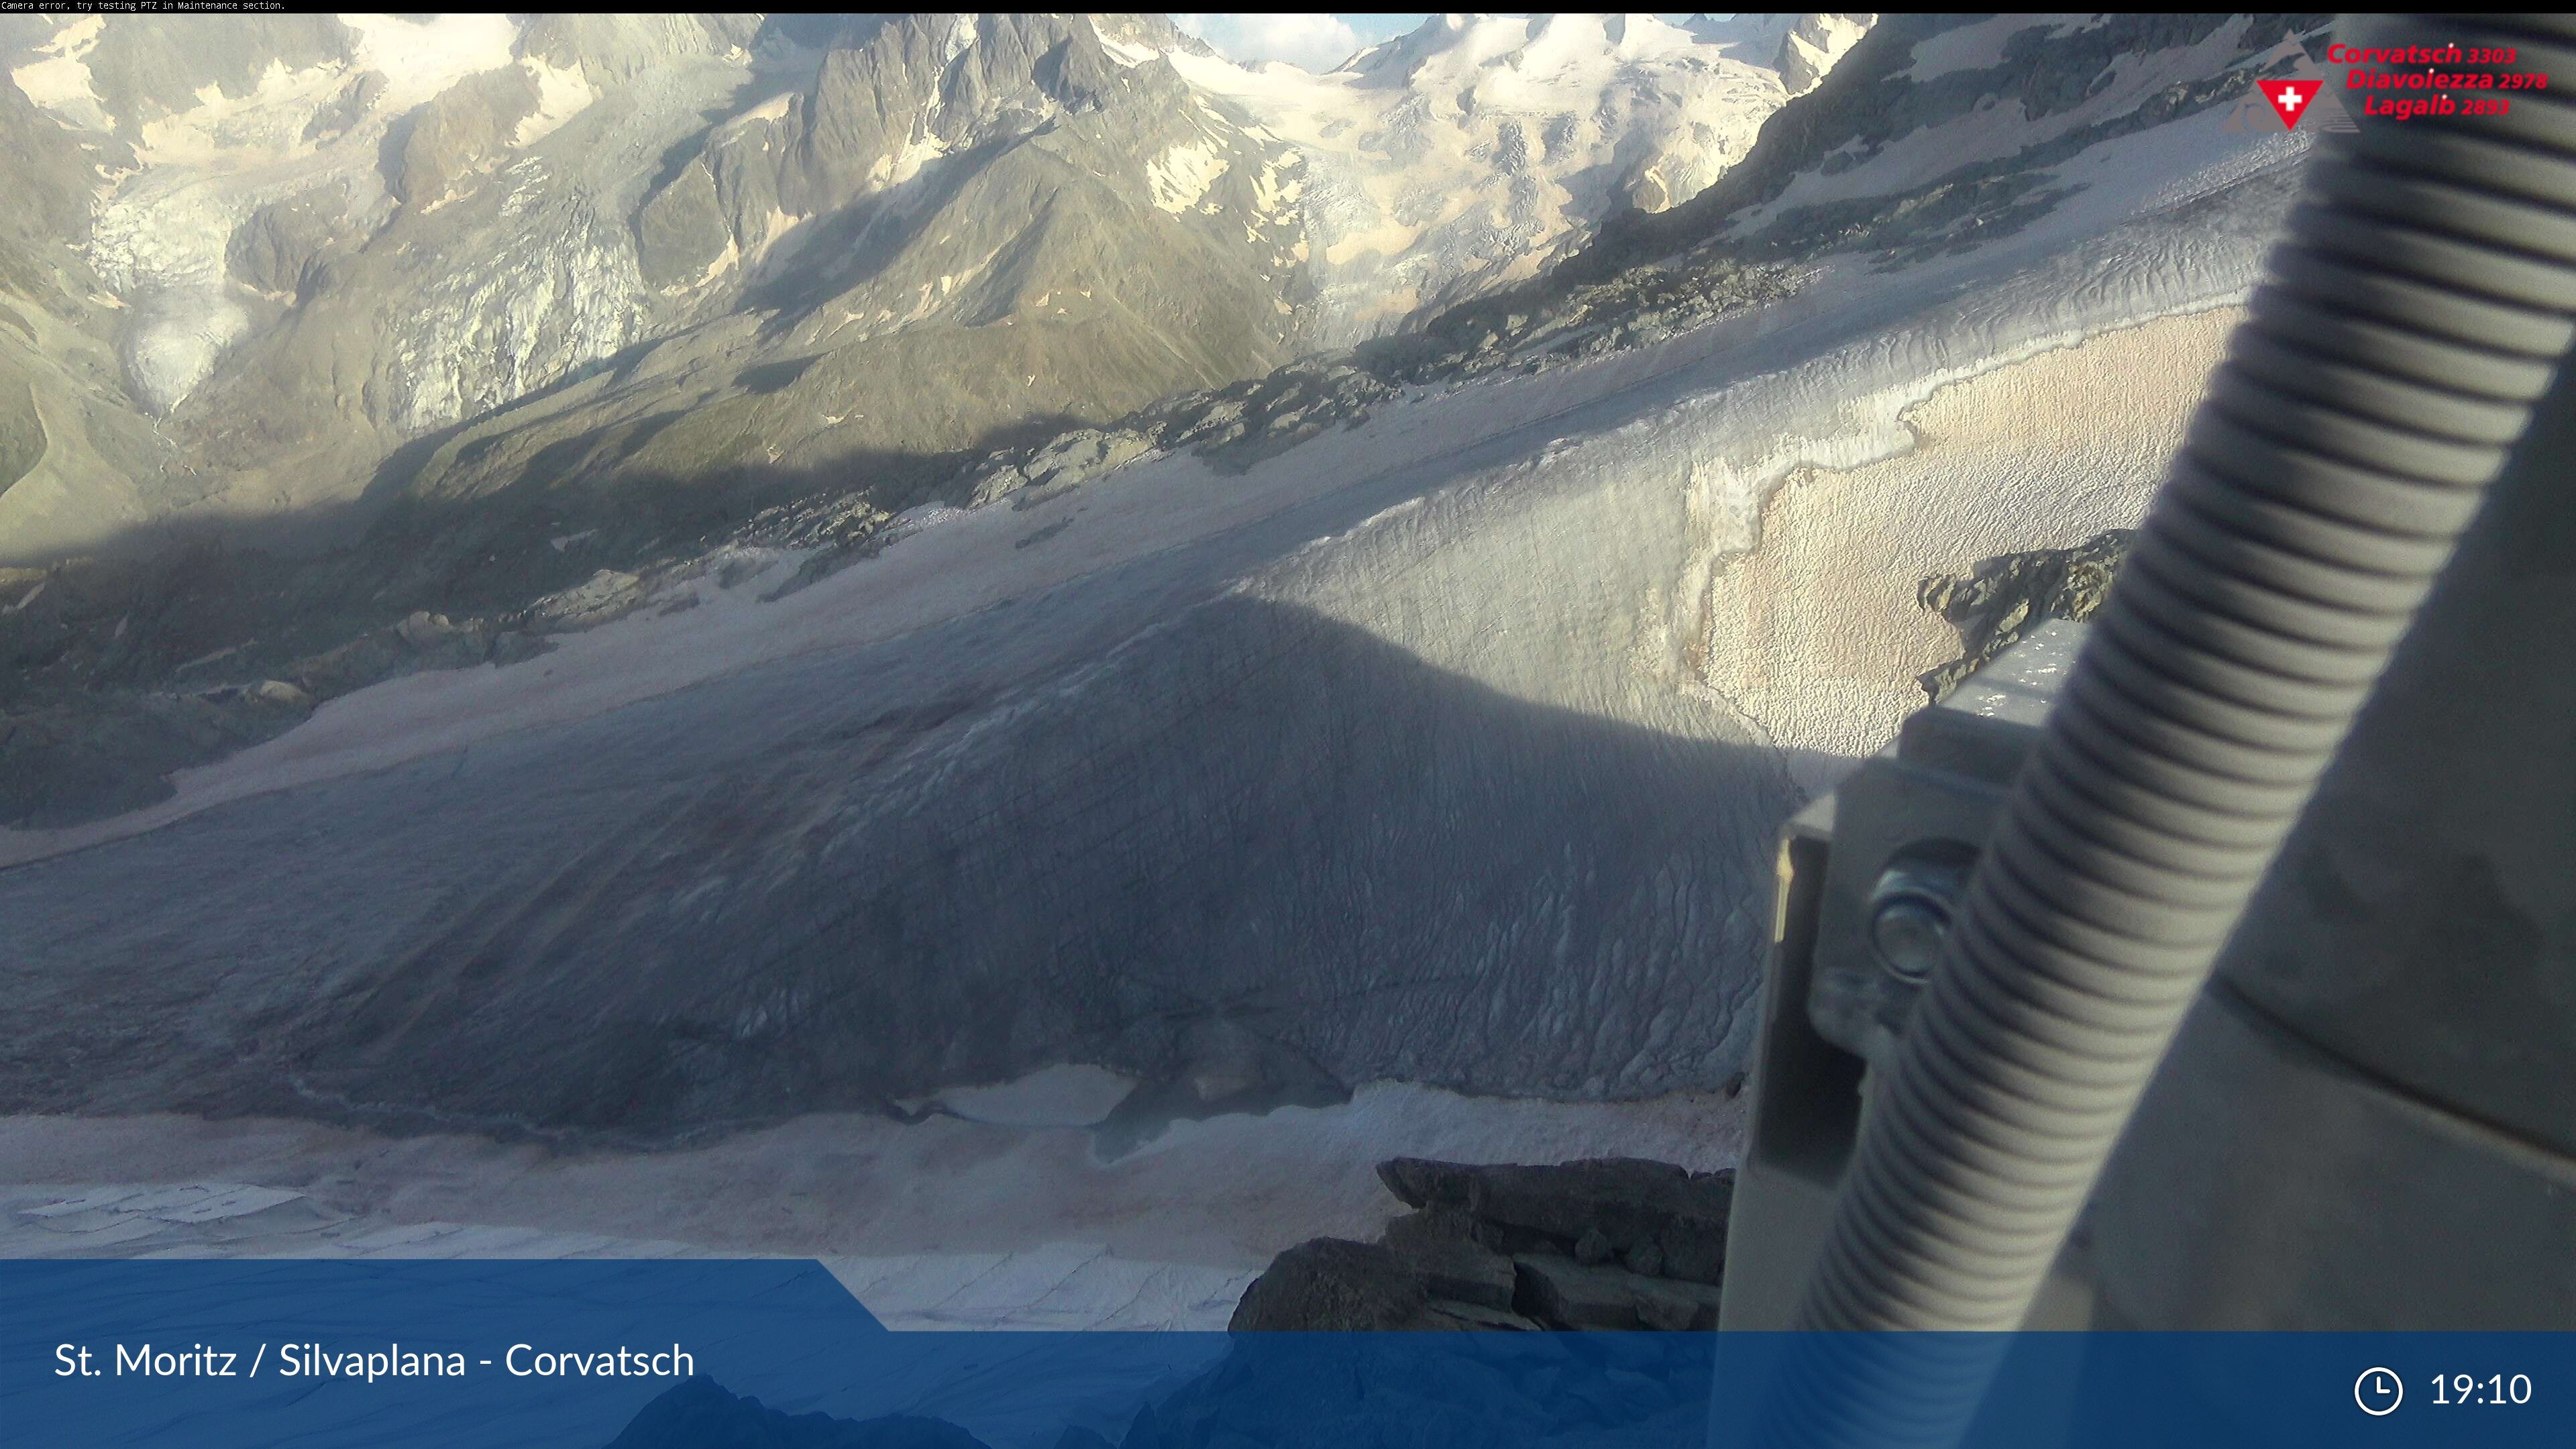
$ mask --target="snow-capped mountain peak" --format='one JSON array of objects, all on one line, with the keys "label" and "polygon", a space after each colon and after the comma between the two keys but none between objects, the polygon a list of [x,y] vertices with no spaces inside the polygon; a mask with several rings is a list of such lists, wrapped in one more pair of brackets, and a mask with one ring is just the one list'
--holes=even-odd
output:
[{"label": "snow-capped mountain peak", "polygon": [[1878,18],[1875,14],[1843,13],[1742,13],[1721,20],[1694,14],[1684,27],[1696,39],[1725,48],[1728,53],[1778,72],[1791,96],[1806,93],[1871,28]]},{"label": "snow-capped mountain peak", "polygon": [[[690,478],[717,467],[813,468],[863,456],[935,457],[1039,418],[1106,420],[1162,395],[1254,376],[1301,353],[1351,344],[1545,270],[1622,211],[1672,208],[1726,173],[1794,88],[1764,55],[1646,15],[1442,15],[1328,73],[1230,63],[1159,15],[392,16],[0,17],[0,134],[45,211],[90,218],[30,239],[26,274],[58,277],[46,308],[74,322],[98,357],[67,371],[67,340],[0,355],[0,381],[27,379],[40,412],[95,421],[43,455],[42,477],[0,506],[0,534],[27,559],[102,544],[113,532],[184,509],[304,513],[364,491],[388,454],[442,428],[474,432],[424,462],[401,491],[478,494],[517,485],[538,450],[609,461],[546,472],[547,487],[634,470]],[[556,389],[637,348],[664,370],[711,380],[686,423],[648,425],[651,387]],[[991,397],[920,396],[912,350],[990,358]],[[171,446],[212,463],[170,476]],[[1762,33],[1779,52],[1803,19]]]},{"label": "snow-capped mountain peak", "polygon": [[1521,15],[1447,14],[1432,16],[1419,28],[1356,54],[1337,71],[1368,77],[1372,84],[1429,88],[1460,83],[1490,70],[1598,81],[1591,73],[1619,63],[1667,57],[1696,43],[1691,33],[1646,14],[1586,14]]},{"label": "snow-capped mountain peak", "polygon": [[1849,42],[1815,16],[1780,16],[1769,29],[1738,16],[1768,44],[1724,43],[1646,14],[1477,15],[1441,14],[1319,76],[1286,65],[1242,66],[1211,55],[1171,57],[1193,87],[1239,104],[1306,158],[1305,210],[1313,247],[1309,262],[1328,334],[1346,338],[1383,330],[1407,317],[1535,274],[1588,239],[1602,217],[1630,208],[1657,212],[1695,196],[1745,154],[1763,121],[1797,89],[1771,63],[1797,32],[1823,36],[1814,53],[1830,58]]}]

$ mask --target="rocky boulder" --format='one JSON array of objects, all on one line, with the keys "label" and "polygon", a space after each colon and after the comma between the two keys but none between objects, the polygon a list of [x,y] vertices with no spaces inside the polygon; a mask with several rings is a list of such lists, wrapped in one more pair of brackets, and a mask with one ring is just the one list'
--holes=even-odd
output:
[{"label": "rocky boulder", "polygon": [[1967,574],[1926,577],[1917,588],[1920,606],[1941,615],[1960,634],[1963,656],[1918,676],[1931,700],[1937,703],[1957,685],[2048,619],[2087,622],[2100,608],[2135,536],[2132,530],[2109,530],[2071,548],[2040,550],[1998,556],[1978,562]]},{"label": "rocky boulder", "polygon": [[1392,1193],[1414,1208],[1452,1208],[1493,1236],[1507,1238],[1514,1252],[1553,1247],[1591,1263],[1615,1257],[1639,1272],[1713,1285],[1721,1280],[1726,1225],[1732,1200],[1733,1173],[1692,1174],[1677,1166],[1640,1159],[1597,1159],[1551,1167],[1471,1166],[1400,1157],[1380,1165],[1380,1177]]},{"label": "rocky boulder", "polygon": [[1106,474],[1151,451],[1149,440],[1123,427],[1106,430],[1075,429],[1036,451],[1021,469],[1034,486],[1075,486]]},{"label": "rocky boulder", "polygon": [[1430,1328],[1430,1297],[1421,1276],[1386,1246],[1322,1237],[1279,1253],[1269,1268],[1246,1289],[1228,1326],[1237,1331],[1278,1330],[1340,1331]]},{"label": "rocky boulder", "polygon": [[1637,1159],[1601,1159],[1554,1166],[1475,1166],[1418,1159],[1396,1159],[1380,1164],[1380,1177],[1395,1196],[1416,1211],[1392,1219],[1378,1244],[1321,1238],[1284,1251],[1246,1291],[1229,1326],[1234,1330],[1533,1329],[1711,1330],[1716,1323],[1732,1172],[1694,1174],[1673,1165]]},{"label": "rocky boulder", "polygon": [[1519,1299],[1540,1322],[1570,1329],[1704,1331],[1716,1328],[1718,1295],[1714,1288],[1700,1284],[1663,1280],[1602,1264],[1588,1264],[1555,1255],[1525,1255],[1515,1260],[1521,1287]]}]

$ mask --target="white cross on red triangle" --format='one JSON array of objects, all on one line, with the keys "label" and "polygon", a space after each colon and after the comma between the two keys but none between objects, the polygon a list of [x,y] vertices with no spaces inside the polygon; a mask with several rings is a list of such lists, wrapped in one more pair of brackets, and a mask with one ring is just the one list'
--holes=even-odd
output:
[{"label": "white cross on red triangle", "polygon": [[2258,87],[2288,129],[2294,127],[2323,83],[2319,80],[2281,80],[2258,81]]}]

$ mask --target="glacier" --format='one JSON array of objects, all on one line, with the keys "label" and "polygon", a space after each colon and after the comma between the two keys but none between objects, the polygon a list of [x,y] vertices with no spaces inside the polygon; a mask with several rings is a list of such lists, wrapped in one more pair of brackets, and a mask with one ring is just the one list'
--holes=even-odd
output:
[{"label": "glacier", "polygon": [[[1951,643],[1912,598],[1921,574],[2134,522],[2258,268],[2306,138],[2221,128],[2209,111],[2110,138],[2050,164],[2051,203],[2005,234],[1909,260],[1848,253],[1801,259],[1793,294],[1661,342],[1528,374],[1429,384],[1243,470],[1154,451],[1089,484],[907,515],[879,553],[797,588],[808,554],[740,546],[631,613],[521,663],[406,675],[327,701],[296,729],[178,777],[162,803],[59,830],[0,830],[0,1202],[5,1251],[58,1250],[43,1223],[92,1224],[153,1251],[818,1253],[904,1326],[1216,1326],[1246,1275],[1289,1240],[1371,1228],[1382,1204],[1367,1164],[1398,1152],[1486,1161],[1626,1152],[1707,1168],[1732,1161],[1779,820],[1892,730]],[[190,1180],[270,1225],[231,1236],[174,1223],[131,1166]],[[1927,143],[1953,161],[1990,158],[1995,128],[1972,120]]]},{"label": "glacier", "polygon": [[[954,516],[774,605],[698,583],[711,606],[620,622],[524,667],[416,677],[360,692],[271,743],[187,776],[166,805],[83,828],[7,835],[0,915],[23,1051],[9,1095],[39,1110],[320,1110],[357,1119],[661,1136],[814,1109],[853,1108],[1072,1060],[1179,1079],[1211,1030],[1250,1036],[1254,1085],[1399,1079],[1476,1093],[1624,1099],[1721,1082],[1743,1065],[1755,960],[1768,927],[1769,834],[1837,752],[1779,738],[1708,678],[1712,601],[1756,539],[1765,499],[1803,469],[1851,470],[1912,446],[1904,412],[1948,384],[2146,318],[2227,305],[2247,288],[2294,148],[2154,170],[2150,131],[2120,170],[2162,208],[2133,213],[2115,196],[1963,258],[1876,275],[1862,268],[1671,343],[1537,376],[1431,391],[1234,478],[1191,458],[1148,459],[1092,489]],[[97,1031],[156,1041],[115,1076],[59,1072]],[[2049,496],[2004,500],[2035,536],[2053,533]],[[2147,458],[2121,484],[2137,505],[2155,480]],[[1903,584],[1854,606],[1904,611]]]}]

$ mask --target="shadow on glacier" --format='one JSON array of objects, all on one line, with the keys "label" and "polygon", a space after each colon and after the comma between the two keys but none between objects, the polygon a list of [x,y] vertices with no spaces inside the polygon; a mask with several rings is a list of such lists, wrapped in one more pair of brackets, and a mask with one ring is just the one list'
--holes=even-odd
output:
[{"label": "shadow on glacier", "polygon": [[1059,596],[1046,594],[869,646],[779,662],[573,724],[506,737],[413,766],[232,803],[146,836],[0,874],[0,959],[11,960],[5,1103],[12,1110],[294,1112],[379,1124],[655,1141],[816,1110],[890,1110],[893,1100],[1072,1060],[1141,1076],[1140,1102],[1164,1118],[1338,1099],[1351,1084],[1390,1077],[1471,1092],[1597,1100],[1730,1085],[1744,1066],[1768,921],[1774,830],[1801,799],[1777,750],[1656,729],[1509,696],[1309,609],[1228,595],[1128,642],[1032,677],[1010,655]]},{"label": "shadow on glacier", "polygon": [[[836,540],[864,552],[864,529],[889,511],[924,501],[962,502],[965,467],[989,451],[1057,432],[1065,420],[1047,415],[986,433],[970,448],[942,454],[863,449],[815,467],[735,466],[686,477],[615,469],[682,413],[671,409],[532,449],[502,486],[461,496],[406,494],[417,471],[465,432],[466,424],[416,440],[386,461],[366,496],[253,518],[183,515],[125,528],[76,559],[51,559],[32,589],[24,575],[0,604],[0,827],[52,829],[108,818],[170,799],[172,772],[205,765],[294,728],[318,702],[406,673],[480,665],[503,633],[558,633],[615,617],[604,611],[567,625],[551,611],[595,608],[566,598],[582,590],[629,609],[645,607],[669,576],[707,570],[730,586],[729,540],[830,553]],[[467,631],[461,644],[442,626],[421,646],[396,631],[413,614],[442,615]],[[311,698],[297,707],[270,707],[243,696],[270,679],[288,682]],[[752,370],[745,385],[767,385],[774,375]]]}]

